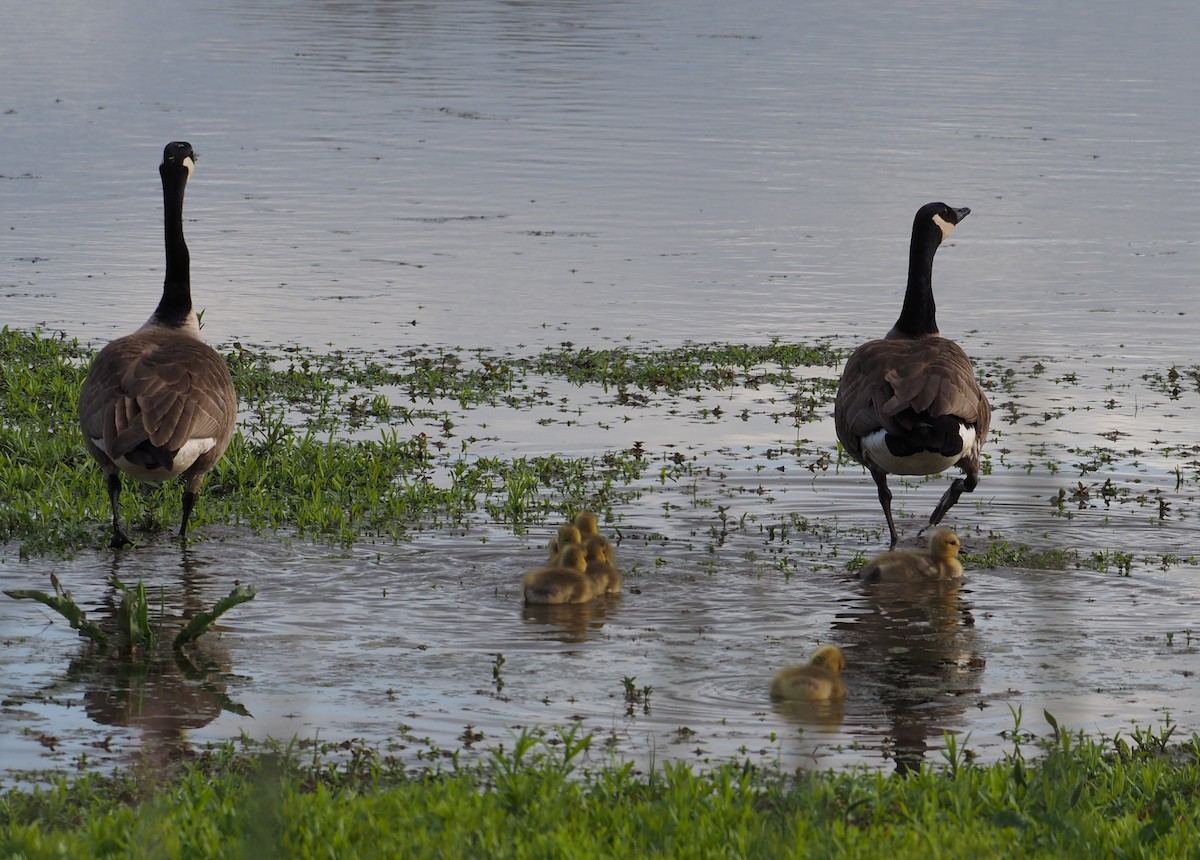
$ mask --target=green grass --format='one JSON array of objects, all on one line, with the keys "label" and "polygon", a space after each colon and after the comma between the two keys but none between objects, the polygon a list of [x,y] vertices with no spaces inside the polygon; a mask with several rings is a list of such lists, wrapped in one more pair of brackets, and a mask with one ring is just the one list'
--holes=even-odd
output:
[{"label": "green grass", "polygon": [[38,789],[13,788],[0,797],[0,857],[260,858],[453,857],[523,858],[714,857],[1197,857],[1200,847],[1200,738],[1169,745],[1170,729],[1102,740],[1083,739],[1055,726],[1039,760],[1027,760],[1017,743],[1006,761],[979,767],[961,747],[951,745],[943,765],[900,776],[869,771],[783,773],[732,764],[701,773],[673,764],[641,774],[628,765],[584,767],[592,739],[569,730],[552,737],[524,733],[480,763],[409,771],[380,751],[299,745],[236,750],[230,743],[166,772],[146,765],[112,776],[57,777]]},{"label": "green grass", "polygon": [[[459,440],[454,433],[471,409],[487,406],[526,411],[550,402],[548,386],[590,386],[615,392],[613,404],[632,410],[652,403],[646,392],[714,391],[736,386],[787,385],[793,392],[787,414],[797,421],[811,420],[833,401],[833,381],[796,372],[803,367],[837,364],[841,355],[826,344],[809,347],[776,343],[766,346],[696,345],[660,350],[625,348],[595,351],[563,345],[531,356],[437,347],[410,348],[392,353],[335,350],[323,355],[297,347],[257,348],[235,343],[224,352],[241,399],[238,429],[224,458],[209,476],[191,521],[195,527],[216,523],[346,545],[362,540],[400,541],[426,529],[464,528],[481,519],[518,531],[585,506],[606,510],[641,496],[637,484],[654,464],[641,446],[589,456],[501,456],[479,453],[475,436]],[[76,418],[77,395],[93,352],[73,338],[2,328],[0,332],[0,474],[7,502],[0,510],[0,542],[20,542],[22,554],[69,554],[78,547],[101,544],[110,512],[102,479],[81,445]],[[121,515],[136,535],[176,528],[181,514],[180,486],[125,482]],[[688,469],[679,453],[658,468],[661,480],[674,480]],[[567,424],[583,410],[558,404]]]}]

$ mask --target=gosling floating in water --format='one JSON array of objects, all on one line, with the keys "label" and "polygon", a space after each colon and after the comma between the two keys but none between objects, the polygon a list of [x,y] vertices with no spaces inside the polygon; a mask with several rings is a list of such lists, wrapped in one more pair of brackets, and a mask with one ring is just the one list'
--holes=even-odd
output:
[{"label": "gosling floating in water", "polygon": [[570,523],[559,526],[555,537],[551,539],[547,546],[549,557],[552,561],[557,559],[566,547],[573,544],[582,545],[584,539],[579,529],[576,525]]},{"label": "gosling floating in water", "polygon": [[863,582],[905,582],[944,581],[962,578],[963,568],[957,557],[960,547],[960,542],[956,534],[949,528],[939,528],[932,534],[928,548],[924,550],[895,550],[882,553],[871,560],[858,574]]},{"label": "gosling floating in water", "polygon": [[562,551],[555,564],[527,573],[522,580],[522,587],[526,604],[554,604],[585,603],[594,599],[596,592],[593,582],[586,573],[587,563],[583,548],[577,544],[569,544]]},{"label": "gosling floating in water", "polygon": [[599,535],[593,535],[585,541],[586,562],[586,574],[592,582],[597,595],[620,593],[623,585],[622,575],[610,561],[610,548],[607,540]]},{"label": "gosling floating in water", "polygon": [[578,529],[584,541],[593,536],[599,535],[598,523],[598,519],[596,514],[590,511],[581,511],[575,517],[573,523]]},{"label": "gosling floating in water", "polygon": [[772,680],[770,691],[771,698],[777,700],[806,701],[820,701],[844,698],[846,690],[840,674],[845,665],[845,659],[842,650],[834,645],[824,645],[817,649],[808,663],[789,666],[778,671]]}]

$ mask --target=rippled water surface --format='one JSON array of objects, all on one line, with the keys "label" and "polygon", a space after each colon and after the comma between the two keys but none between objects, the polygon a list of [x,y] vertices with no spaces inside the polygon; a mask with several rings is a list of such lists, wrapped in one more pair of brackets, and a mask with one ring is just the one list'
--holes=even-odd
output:
[{"label": "rippled water surface", "polygon": [[[462,746],[468,726],[496,745],[519,727],[582,724],[613,751],[641,762],[746,757],[793,766],[934,761],[951,731],[988,757],[1009,750],[1014,708],[1030,731],[1046,733],[1043,708],[1069,726],[1110,733],[1166,720],[1200,731],[1196,418],[1195,341],[1200,116],[1191,105],[1200,15],[1171,4],[1031,4],[710,2],[196,2],[180,5],[8,4],[1,39],[5,88],[0,98],[0,323],[104,341],[148,317],[161,282],[161,199],[156,168],[165,141],[187,138],[201,155],[185,206],[196,296],[210,341],[385,350],[426,343],[527,353],[553,344],[671,346],[687,341],[855,343],[886,331],[898,312],[912,211],[932,198],[973,209],[935,264],[941,323],[995,383],[991,473],[951,516],[970,550],[987,548],[989,534],[1074,557],[1064,570],[976,569],[958,591],[918,596],[862,591],[844,571],[847,560],[882,548],[875,491],[861,470],[828,468],[833,422],[770,421],[770,390],[717,391],[630,414],[595,392],[571,392],[592,405],[566,424],[551,410],[478,410],[456,421],[486,428],[488,456],[597,455],[641,443],[649,452],[683,452],[696,466],[686,486],[646,478],[643,499],[615,513],[628,592],[608,603],[557,613],[524,610],[515,583],[538,560],[549,528],[519,536],[497,523],[346,551],[210,528],[185,552],[163,539],[117,555],[84,547],[72,560],[21,559],[17,546],[0,547],[4,588],[43,588],[52,570],[96,616],[112,601],[105,577],[144,578],[174,619],[210,604],[240,579],[260,592],[203,641],[206,665],[188,675],[169,658],[152,678],[114,677],[87,659],[74,633],[27,602],[2,601],[0,756],[8,769],[123,760],[136,748],[173,756],[181,743],[251,736],[389,739],[415,756]],[[827,640],[846,645],[850,694],[842,708],[808,711],[773,706],[764,694],[772,672]],[[910,539],[942,491],[942,480],[896,488],[902,528]]]}]

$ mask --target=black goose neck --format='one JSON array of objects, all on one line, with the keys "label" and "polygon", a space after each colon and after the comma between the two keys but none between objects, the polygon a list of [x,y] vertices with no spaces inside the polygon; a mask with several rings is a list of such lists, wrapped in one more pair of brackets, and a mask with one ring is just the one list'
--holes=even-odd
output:
[{"label": "black goose neck", "polygon": [[162,178],[164,202],[164,228],[166,263],[163,295],[155,312],[155,318],[161,324],[178,327],[185,324],[192,310],[192,302],[190,292],[190,255],[184,238],[183,221],[183,203],[187,177],[186,169],[164,165],[160,170]]},{"label": "black goose neck", "polygon": [[932,288],[932,266],[934,257],[941,240],[940,230],[932,229],[922,229],[923,225],[914,229],[910,247],[908,279],[904,302],[900,316],[889,335],[893,337],[916,338],[939,334],[936,319],[936,305]]}]

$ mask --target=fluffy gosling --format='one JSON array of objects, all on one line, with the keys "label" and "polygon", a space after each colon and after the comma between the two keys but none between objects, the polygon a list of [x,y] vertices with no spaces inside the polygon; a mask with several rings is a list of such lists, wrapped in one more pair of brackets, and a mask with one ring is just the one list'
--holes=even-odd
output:
[{"label": "fluffy gosling", "polygon": [[555,564],[527,573],[522,580],[522,587],[526,604],[548,605],[552,604],[585,603],[594,599],[596,592],[593,582],[586,574],[587,563],[583,548],[577,544],[569,544],[562,551]]},{"label": "fluffy gosling", "polygon": [[962,578],[963,568],[957,557],[960,547],[960,542],[957,536],[951,529],[942,527],[936,530],[931,536],[928,548],[924,550],[895,550],[882,553],[871,560],[858,574],[863,582],[905,582],[944,581]]},{"label": "fluffy gosling", "polygon": [[834,645],[824,645],[817,649],[809,662],[786,667],[777,672],[771,682],[770,693],[772,700],[820,701],[844,698],[846,690],[840,674],[845,665],[845,659],[842,650]]},{"label": "fluffy gosling", "polygon": [[622,574],[610,561],[610,548],[607,540],[599,535],[594,535],[585,541],[586,565],[586,574],[591,579],[597,595],[604,594],[616,594],[621,592],[623,584]]}]

